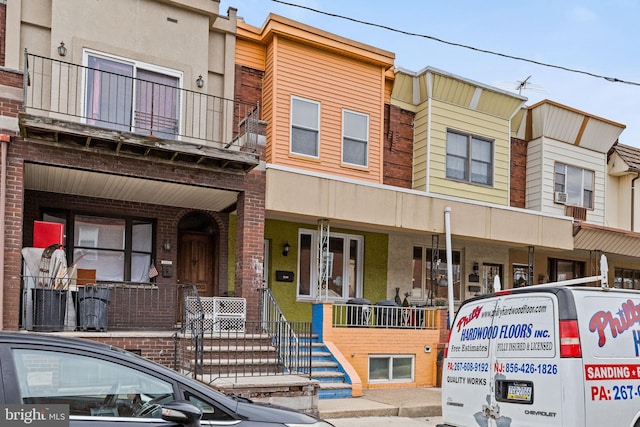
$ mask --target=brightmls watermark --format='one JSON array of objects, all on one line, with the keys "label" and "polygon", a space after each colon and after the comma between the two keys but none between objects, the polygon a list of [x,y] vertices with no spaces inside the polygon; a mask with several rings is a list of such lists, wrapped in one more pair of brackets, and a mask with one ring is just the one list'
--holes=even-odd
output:
[{"label": "brightmls watermark", "polygon": [[35,427],[69,427],[69,405],[31,405],[9,404],[7,405],[0,405],[0,425],[4,427],[28,426]]}]

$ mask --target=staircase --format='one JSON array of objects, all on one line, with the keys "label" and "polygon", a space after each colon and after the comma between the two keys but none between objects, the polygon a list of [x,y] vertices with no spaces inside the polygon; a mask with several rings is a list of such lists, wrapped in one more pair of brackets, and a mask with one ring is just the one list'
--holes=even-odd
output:
[{"label": "staircase", "polygon": [[352,387],[343,369],[323,343],[319,341],[317,337],[313,337],[311,348],[311,378],[318,381],[320,385],[319,399],[348,398],[352,396],[351,391]]}]

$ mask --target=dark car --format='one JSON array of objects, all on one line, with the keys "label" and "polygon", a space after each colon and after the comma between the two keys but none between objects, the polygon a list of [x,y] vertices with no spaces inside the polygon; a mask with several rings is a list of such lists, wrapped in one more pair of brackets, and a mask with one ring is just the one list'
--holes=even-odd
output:
[{"label": "dark car", "polygon": [[[103,344],[87,340],[32,333],[0,332],[0,403],[7,407],[18,404],[25,408],[47,405],[69,410],[69,426],[146,426],[193,426],[204,425],[254,427],[280,426],[297,427],[331,427],[329,423],[290,409],[252,402],[247,399],[225,395],[197,381],[187,378],[172,370],[131,353]],[[20,410],[23,416],[27,412]]]}]

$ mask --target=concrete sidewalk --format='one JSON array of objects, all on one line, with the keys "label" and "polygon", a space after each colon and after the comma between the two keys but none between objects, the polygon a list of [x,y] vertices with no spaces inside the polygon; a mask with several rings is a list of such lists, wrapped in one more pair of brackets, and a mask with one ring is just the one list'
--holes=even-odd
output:
[{"label": "concrete sidewalk", "polygon": [[363,390],[363,397],[336,399],[321,399],[318,403],[319,414],[321,418],[326,419],[363,417],[376,417],[395,416],[411,418],[439,416],[442,412],[441,403],[441,389],[432,387],[422,387],[418,388],[404,388],[370,389]]}]

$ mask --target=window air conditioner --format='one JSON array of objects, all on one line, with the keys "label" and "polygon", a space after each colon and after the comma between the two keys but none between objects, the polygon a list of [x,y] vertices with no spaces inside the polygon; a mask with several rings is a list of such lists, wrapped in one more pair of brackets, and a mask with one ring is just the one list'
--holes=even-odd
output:
[{"label": "window air conditioner", "polygon": [[565,204],[567,201],[567,193],[565,192],[555,192],[554,195],[554,200],[556,203]]}]

